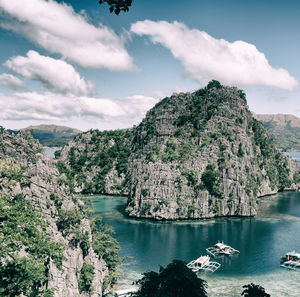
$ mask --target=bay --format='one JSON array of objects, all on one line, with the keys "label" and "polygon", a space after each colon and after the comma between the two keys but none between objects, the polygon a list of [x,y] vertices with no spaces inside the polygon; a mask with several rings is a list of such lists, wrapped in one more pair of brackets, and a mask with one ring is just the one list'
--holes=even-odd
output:
[{"label": "bay", "polygon": [[197,221],[159,222],[132,219],[125,217],[124,213],[126,198],[120,197],[93,196],[93,204],[95,213],[102,215],[104,222],[112,226],[116,232],[115,237],[119,241],[121,248],[120,256],[128,256],[133,257],[122,266],[124,273],[118,284],[120,289],[131,286],[132,282],[140,278],[142,272],[149,270],[158,271],[160,265],[165,266],[174,259],[178,259],[188,262],[206,253],[205,249],[219,241],[223,241],[240,251],[240,255],[231,258],[225,257],[217,259],[223,266],[213,274],[207,273],[199,276],[207,280],[209,296],[240,296],[243,285],[253,282],[262,285],[273,296],[300,296],[300,271],[288,271],[279,266],[280,257],[289,251],[294,250],[300,251],[300,192],[285,192],[275,195],[261,198],[260,210],[256,218],[222,218]]},{"label": "bay", "polygon": [[[290,271],[280,267],[280,259],[286,252],[294,250],[300,253],[300,192],[284,192],[279,194],[260,198],[259,212],[255,218],[222,218],[197,221],[159,222],[131,219],[125,216],[126,197],[92,196],[94,212],[102,215],[104,222],[114,227],[116,238],[119,242],[121,247],[120,256],[131,256],[130,260],[125,262],[121,267],[124,272],[124,276],[119,281],[117,285],[119,289],[131,287],[133,282],[141,277],[143,272],[149,270],[159,271],[160,265],[165,266],[174,259],[178,259],[188,262],[206,253],[205,249],[219,241],[223,241],[240,251],[239,255],[230,258],[226,257],[215,259],[223,265],[214,273],[206,273],[198,275],[207,281],[209,297],[228,297],[241,296],[242,286],[251,282],[262,285],[272,297],[300,297],[300,271]],[[300,163],[300,152],[289,152],[285,153]]]}]

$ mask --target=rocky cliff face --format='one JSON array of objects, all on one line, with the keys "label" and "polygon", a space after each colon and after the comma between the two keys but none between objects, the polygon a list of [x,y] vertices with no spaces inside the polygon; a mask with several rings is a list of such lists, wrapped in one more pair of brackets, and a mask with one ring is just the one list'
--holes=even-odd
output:
[{"label": "rocky cliff face", "polygon": [[149,218],[158,220],[197,219],[224,216],[254,216],[260,196],[276,193],[285,189],[297,189],[299,180],[298,173],[299,169],[294,161],[280,153],[276,148],[260,122],[256,120],[248,109],[245,94],[236,88],[222,86],[213,80],[207,87],[192,93],[180,93],[164,99],[148,112],[141,124],[129,130],[111,131],[89,131],[78,136],[62,150],[58,162],[58,166],[70,185],[74,184],[74,189],[79,192],[111,194],[128,194],[127,212],[130,217]]},{"label": "rocky cliff face", "polygon": [[130,156],[129,166],[130,170],[130,190],[127,211],[129,216],[161,220],[166,219],[197,219],[224,216],[255,216],[257,205],[260,196],[272,194],[284,189],[296,189],[298,181],[298,168],[295,162],[277,151],[261,123],[256,120],[248,109],[244,92],[233,87],[224,87],[214,80],[205,88],[193,93],[180,93],[164,99],[148,112],[146,117],[136,129],[133,144],[133,152]]},{"label": "rocky cliff face", "polygon": [[[43,263],[47,281],[43,283],[41,290],[54,289],[54,296],[60,297],[89,296],[102,296],[102,284],[108,273],[105,263],[95,252],[92,247],[92,234],[90,224],[84,214],[83,204],[71,197],[68,186],[61,182],[59,173],[52,161],[45,157],[39,144],[27,133],[22,132],[17,135],[9,135],[5,130],[1,128],[0,139],[0,189],[1,203],[11,203],[6,199],[19,199],[27,201],[41,216],[42,220],[46,222],[47,227],[45,233],[50,243],[61,245],[63,259],[60,266],[56,263],[50,254],[43,260],[40,255],[39,261]],[[28,248],[24,242],[19,242],[20,248],[14,251],[14,256],[31,255],[32,249]],[[85,272],[83,268],[89,267],[91,277],[90,284],[84,283]],[[0,233],[5,232],[9,218],[1,218],[2,228]],[[29,231],[29,244],[37,240],[34,235],[31,239]],[[26,216],[27,207],[20,211]],[[7,210],[11,206],[5,206],[2,210]],[[13,238],[11,243],[21,239]],[[38,259],[35,254],[34,259]],[[39,250],[34,252],[38,254]]]},{"label": "rocky cliff face", "polygon": [[133,134],[132,129],[124,130],[106,131],[92,130],[78,135],[68,145],[64,146],[57,156],[58,160],[57,165],[60,171],[64,176],[65,183],[70,185],[74,192],[89,194],[89,193],[98,194],[128,195],[128,181],[126,177],[128,170],[128,162],[131,149]]}]

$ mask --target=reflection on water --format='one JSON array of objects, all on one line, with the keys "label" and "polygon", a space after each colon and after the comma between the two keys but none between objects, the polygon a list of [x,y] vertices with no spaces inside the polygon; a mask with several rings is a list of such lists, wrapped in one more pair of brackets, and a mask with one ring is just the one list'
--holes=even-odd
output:
[{"label": "reflection on water", "polygon": [[[273,296],[300,296],[300,272],[290,272],[279,267],[279,258],[290,250],[300,250],[300,194],[295,192],[286,192],[277,195],[262,198],[261,209],[257,218],[228,218],[189,222],[189,221],[166,223],[168,222],[152,222],[127,218],[123,215],[124,210],[125,198],[119,197],[106,197],[94,196],[94,206],[96,213],[101,213],[105,222],[113,226],[116,232],[116,237],[121,246],[121,256],[129,256],[133,258],[130,264],[123,267],[125,274],[124,279],[120,280],[120,284],[127,284],[140,277],[140,273],[149,270],[158,270],[159,265],[165,266],[174,259],[180,259],[187,262],[200,256],[206,254],[205,249],[215,244],[219,239],[241,251],[240,255],[230,258],[225,257],[217,260],[222,264],[221,268],[212,275],[208,274],[201,276],[209,282],[210,296],[239,296],[241,292],[241,286],[247,283],[256,281],[273,292]],[[282,290],[287,290],[284,295],[280,295]],[[222,294],[216,293],[221,288]],[[298,294],[294,295],[293,290]],[[281,289],[277,288],[280,284]]]}]

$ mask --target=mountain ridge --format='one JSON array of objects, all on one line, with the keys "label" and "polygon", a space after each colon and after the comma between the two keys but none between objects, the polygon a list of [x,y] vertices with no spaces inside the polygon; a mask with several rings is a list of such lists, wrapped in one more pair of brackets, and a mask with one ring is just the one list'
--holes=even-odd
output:
[{"label": "mountain ridge", "polygon": [[44,146],[56,147],[60,147],[68,143],[73,137],[82,132],[80,130],[73,128],[51,124],[49,125],[42,124],[40,125],[32,125],[28,127],[19,130],[15,130],[7,129],[11,133],[17,134],[21,131],[29,131],[33,136],[36,139]]},{"label": "mountain ridge", "polygon": [[254,117],[261,121],[267,131],[273,139],[277,147],[282,151],[300,151],[300,119],[294,115],[284,114],[254,114]]}]

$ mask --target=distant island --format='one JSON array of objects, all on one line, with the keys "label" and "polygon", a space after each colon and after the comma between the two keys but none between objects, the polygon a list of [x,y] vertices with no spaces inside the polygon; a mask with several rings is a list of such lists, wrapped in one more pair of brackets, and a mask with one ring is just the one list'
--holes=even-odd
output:
[{"label": "distant island", "polygon": [[300,118],[293,115],[285,114],[254,114],[255,118],[263,123],[264,127],[272,138],[273,138],[274,142],[279,150],[287,152],[300,151]]},{"label": "distant island", "polygon": [[38,125],[34,126],[29,126],[29,127],[18,130],[7,130],[11,133],[17,134],[21,131],[30,131],[33,137],[34,138],[38,140],[43,146],[52,147],[60,147],[67,144],[73,137],[82,132],[82,131],[72,128],[64,126],[52,125]]}]

